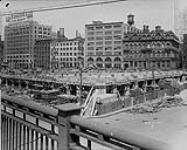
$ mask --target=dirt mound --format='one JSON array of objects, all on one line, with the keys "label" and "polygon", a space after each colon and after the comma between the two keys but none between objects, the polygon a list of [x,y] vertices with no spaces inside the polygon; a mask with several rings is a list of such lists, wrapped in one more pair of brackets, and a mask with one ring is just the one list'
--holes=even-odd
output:
[{"label": "dirt mound", "polygon": [[155,113],[160,111],[165,108],[169,108],[183,105],[182,102],[183,100],[179,97],[167,97],[158,102],[149,103],[141,105],[137,105],[131,109],[129,109],[125,112],[132,113],[136,113],[140,114],[145,113]]}]

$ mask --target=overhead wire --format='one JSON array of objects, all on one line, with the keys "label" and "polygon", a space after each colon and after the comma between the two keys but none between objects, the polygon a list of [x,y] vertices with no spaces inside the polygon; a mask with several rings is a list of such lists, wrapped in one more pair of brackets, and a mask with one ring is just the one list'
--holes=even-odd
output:
[{"label": "overhead wire", "polygon": [[46,11],[61,10],[63,9],[78,8],[93,6],[102,5],[113,3],[115,3],[127,1],[128,0],[106,0],[104,1],[99,1],[95,2],[93,1],[90,3],[76,3],[72,5],[59,6],[43,7],[28,9],[18,10],[6,12],[2,12],[2,14],[0,15],[4,16],[13,14],[17,14],[25,12],[42,12]]}]

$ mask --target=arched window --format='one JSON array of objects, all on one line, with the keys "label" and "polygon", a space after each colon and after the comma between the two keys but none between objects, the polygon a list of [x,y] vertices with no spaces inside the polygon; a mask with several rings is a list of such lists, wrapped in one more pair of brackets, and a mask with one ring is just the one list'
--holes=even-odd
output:
[{"label": "arched window", "polygon": [[102,62],[104,60],[100,57],[99,57],[95,60],[98,62]]},{"label": "arched window", "polygon": [[103,68],[103,64],[102,63],[98,63],[96,64],[97,68]]},{"label": "arched window", "polygon": [[105,62],[111,62],[112,61],[110,57],[107,57],[105,60]]},{"label": "arched window", "polygon": [[117,56],[114,60],[114,62],[121,62],[121,59],[118,57]]},{"label": "arched window", "polygon": [[94,59],[90,57],[89,59],[88,57],[88,62],[93,62],[94,60]]}]

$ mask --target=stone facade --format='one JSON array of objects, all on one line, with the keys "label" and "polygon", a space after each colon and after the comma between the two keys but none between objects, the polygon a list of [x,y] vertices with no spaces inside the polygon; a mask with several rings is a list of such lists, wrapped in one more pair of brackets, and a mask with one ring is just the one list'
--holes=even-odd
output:
[{"label": "stone facade", "polygon": [[124,35],[123,42],[122,62],[124,70],[125,69],[129,68],[148,69],[155,68],[164,70],[171,69],[176,69],[181,67],[181,52],[179,48],[179,40],[177,36],[171,31],[165,31],[161,29],[161,26],[156,26],[154,31],[149,31],[149,27],[148,26],[144,26],[143,30],[138,32],[128,32],[130,33]]},{"label": "stone facade", "polygon": [[92,64],[98,68],[122,68],[120,67],[120,63],[122,60],[122,42],[124,34],[125,33],[131,32],[135,32],[139,30],[134,25],[134,15],[129,14],[128,17],[127,23],[121,22],[112,22],[104,23],[100,21],[95,21],[94,20],[92,24],[86,24],[85,27],[85,66],[90,66],[88,65]]}]

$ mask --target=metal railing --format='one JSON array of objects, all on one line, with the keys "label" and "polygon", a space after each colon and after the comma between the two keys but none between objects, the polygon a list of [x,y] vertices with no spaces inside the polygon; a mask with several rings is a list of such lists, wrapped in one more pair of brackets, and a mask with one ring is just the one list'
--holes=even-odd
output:
[{"label": "metal railing", "polygon": [[[12,97],[3,95],[1,109],[2,113],[1,132],[2,130],[1,139],[2,144],[0,149],[7,150],[62,150],[68,150],[73,149],[80,150],[84,149],[87,150],[91,150],[93,148],[91,143],[93,142],[103,146],[118,150],[127,149],[127,150],[132,149],[132,150],[136,147],[143,150],[168,150],[168,145],[163,142],[157,141],[153,139],[142,136],[127,130],[122,130],[116,127],[109,127],[102,124],[91,119],[83,118],[79,115],[81,111],[81,107],[75,104],[65,104],[56,106],[56,108],[52,108],[39,104],[35,102],[26,100],[21,98],[12,98]],[[80,138],[85,138],[88,142],[87,146],[80,142]]]}]

